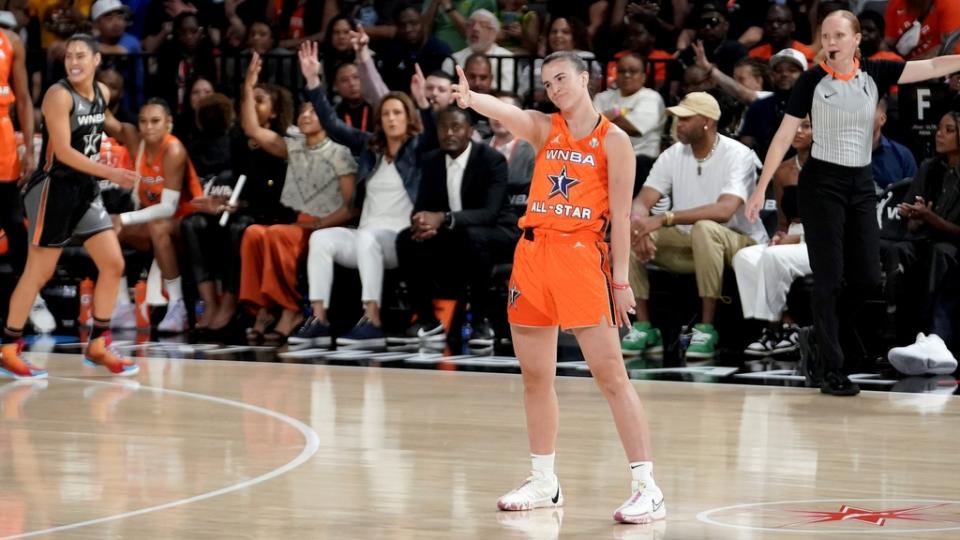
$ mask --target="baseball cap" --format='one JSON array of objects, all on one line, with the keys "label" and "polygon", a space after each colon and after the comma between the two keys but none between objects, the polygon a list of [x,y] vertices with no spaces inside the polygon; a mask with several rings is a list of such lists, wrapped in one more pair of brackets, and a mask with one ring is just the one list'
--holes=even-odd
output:
[{"label": "baseball cap", "polygon": [[805,71],[808,65],[806,57],[802,52],[792,48],[786,48],[781,50],[772,56],[769,61],[771,68],[781,61],[792,61],[802,68],[801,69]]},{"label": "baseball cap", "polygon": [[115,11],[122,11],[129,14],[129,8],[123,4],[120,0],[97,0],[93,5],[90,12],[92,21],[97,21],[102,16]]},{"label": "baseball cap", "polygon": [[691,92],[685,96],[679,104],[673,107],[667,108],[667,111],[677,117],[688,117],[696,115],[700,115],[716,121],[721,117],[721,111],[718,102],[713,96],[705,92]]}]

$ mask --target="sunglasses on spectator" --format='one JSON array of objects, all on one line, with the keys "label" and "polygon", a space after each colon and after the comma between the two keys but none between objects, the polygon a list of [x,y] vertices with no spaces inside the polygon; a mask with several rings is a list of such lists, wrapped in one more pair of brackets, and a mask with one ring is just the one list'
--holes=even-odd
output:
[{"label": "sunglasses on spectator", "polygon": [[700,28],[711,28],[719,26],[723,22],[719,17],[713,16],[714,17],[704,18],[700,20]]}]

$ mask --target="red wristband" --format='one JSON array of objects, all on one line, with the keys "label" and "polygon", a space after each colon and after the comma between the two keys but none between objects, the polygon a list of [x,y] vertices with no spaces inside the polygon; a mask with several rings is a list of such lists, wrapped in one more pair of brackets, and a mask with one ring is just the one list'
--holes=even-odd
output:
[{"label": "red wristband", "polygon": [[618,290],[626,290],[630,288],[630,284],[628,283],[619,283],[615,281],[611,281],[611,285],[613,289]]}]

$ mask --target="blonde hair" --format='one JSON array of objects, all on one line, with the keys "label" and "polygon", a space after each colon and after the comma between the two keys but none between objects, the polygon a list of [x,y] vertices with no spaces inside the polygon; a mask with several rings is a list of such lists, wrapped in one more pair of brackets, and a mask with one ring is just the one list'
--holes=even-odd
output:
[{"label": "blonde hair", "polygon": [[[824,19],[824,23],[827,18],[836,16],[845,19],[849,24],[855,35],[861,33],[860,23],[858,17],[848,10],[838,10],[830,13]],[[823,49],[821,43],[821,48],[815,57],[813,61],[815,65],[824,61],[827,57],[827,51]],[[855,51],[854,56],[858,60],[862,60],[862,54],[858,46]],[[823,24],[821,22],[821,30]]]}]

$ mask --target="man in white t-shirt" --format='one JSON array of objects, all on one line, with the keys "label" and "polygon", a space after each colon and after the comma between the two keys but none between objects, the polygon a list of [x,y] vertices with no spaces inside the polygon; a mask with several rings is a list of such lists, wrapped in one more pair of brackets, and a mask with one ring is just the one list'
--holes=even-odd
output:
[{"label": "man in white t-shirt", "polygon": [[[634,202],[631,219],[634,254],[630,277],[631,286],[637,296],[636,321],[621,345],[626,353],[655,352],[662,349],[659,331],[651,327],[648,314],[649,283],[645,263],[649,261],[671,272],[695,274],[702,305],[702,322],[694,327],[687,357],[712,359],[719,337],[713,326],[717,301],[722,295],[723,266],[730,264],[735,253],[745,247],[768,240],[762,224],[748,222],[743,207],[755,188],[757,170],[761,165],[754,152],[739,142],[717,133],[717,123],[721,114],[718,102],[707,93],[694,92],[687,95],[679,105],[666,110],[677,118],[678,142],[662,153],[655,163],[642,190]],[[657,215],[651,215],[649,210],[666,194],[672,197],[673,209]]]},{"label": "man in white t-shirt", "polygon": [[514,56],[513,52],[497,44],[496,40],[501,28],[499,20],[494,14],[485,9],[479,9],[471,14],[467,24],[467,35],[468,47],[452,53],[453,63],[448,59],[443,66],[443,70],[450,73],[454,72],[454,64],[466,67],[467,58],[474,54],[481,54],[489,57],[493,68],[493,85],[497,90],[516,92],[514,85],[514,67],[515,61],[511,58],[501,58]]}]

